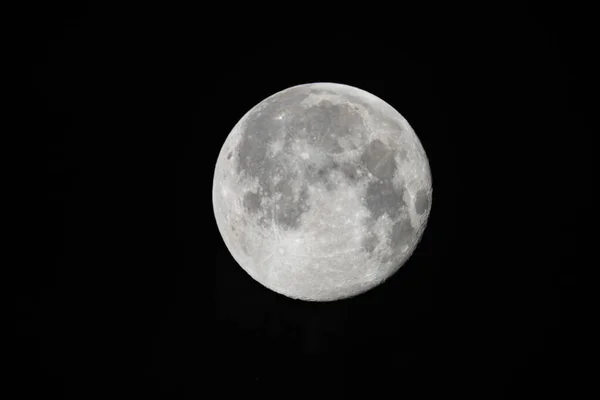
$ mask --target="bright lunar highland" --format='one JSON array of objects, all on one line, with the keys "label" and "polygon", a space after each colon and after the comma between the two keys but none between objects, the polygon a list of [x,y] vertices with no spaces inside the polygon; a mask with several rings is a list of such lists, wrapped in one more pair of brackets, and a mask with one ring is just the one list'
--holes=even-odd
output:
[{"label": "bright lunar highland", "polygon": [[227,247],[238,264],[255,280],[271,290],[292,298],[310,301],[331,301],[355,296],[373,288],[391,276],[408,260],[421,238],[429,217],[432,201],[432,183],[429,163],[422,144],[405,118],[383,100],[361,89],[336,83],[314,83],[295,86],[276,93],[259,103],[242,117],[225,140],[215,167],[212,197],[214,213],[218,228]]}]

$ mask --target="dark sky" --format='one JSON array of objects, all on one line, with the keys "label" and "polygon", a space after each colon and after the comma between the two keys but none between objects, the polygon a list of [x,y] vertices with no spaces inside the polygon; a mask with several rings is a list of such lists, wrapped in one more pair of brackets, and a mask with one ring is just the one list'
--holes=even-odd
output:
[{"label": "dark sky", "polygon": [[[586,121],[589,30],[585,10],[538,9],[524,4],[518,9],[435,8],[420,10],[378,8],[330,10],[314,3],[244,10],[233,4],[203,8],[158,5],[115,9],[83,3],[79,5],[32,10],[26,31],[27,91],[32,111],[24,126],[45,134],[36,238],[44,261],[24,270],[16,298],[19,359],[15,368],[23,399],[39,391],[57,398],[92,399],[122,392],[123,397],[184,399],[238,394],[328,396],[389,394],[398,397],[454,395],[471,398],[537,398],[550,394],[570,394],[590,378],[581,361],[585,350],[581,306],[587,293],[576,289],[585,267],[582,255],[584,232],[578,226],[591,199],[590,124]],[[212,174],[220,146],[243,113],[266,97],[289,86],[316,81],[340,82],[365,89],[389,102],[411,123],[429,156],[435,186],[431,219],[420,246],[407,264],[385,284],[361,296],[333,303],[306,303],[285,298],[253,282],[231,258],[217,230],[211,203]]]}]

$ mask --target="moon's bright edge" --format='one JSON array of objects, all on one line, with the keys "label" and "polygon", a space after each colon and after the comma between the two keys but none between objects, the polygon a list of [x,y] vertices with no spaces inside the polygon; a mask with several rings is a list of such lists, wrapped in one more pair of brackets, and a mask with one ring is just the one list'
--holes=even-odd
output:
[{"label": "moon's bright edge", "polygon": [[276,93],[259,103],[244,115],[229,134],[218,157],[213,182],[213,205],[216,222],[225,243],[235,260],[252,278],[271,290],[292,298],[314,301],[328,301],[351,297],[372,289],[394,274],[410,257],[421,238],[430,213],[432,201],[432,184],[429,163],[422,144],[405,118],[383,100],[361,89],[336,83],[315,83],[295,86]]}]

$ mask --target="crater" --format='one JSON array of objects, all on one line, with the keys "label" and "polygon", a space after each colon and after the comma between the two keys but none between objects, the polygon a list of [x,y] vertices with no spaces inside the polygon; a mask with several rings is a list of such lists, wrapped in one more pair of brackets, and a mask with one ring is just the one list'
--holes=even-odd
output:
[{"label": "crater", "polygon": [[404,188],[396,188],[391,180],[380,180],[371,182],[367,185],[365,200],[367,208],[371,211],[373,218],[377,219],[384,214],[386,214],[393,219],[397,217],[406,205],[403,198]]}]

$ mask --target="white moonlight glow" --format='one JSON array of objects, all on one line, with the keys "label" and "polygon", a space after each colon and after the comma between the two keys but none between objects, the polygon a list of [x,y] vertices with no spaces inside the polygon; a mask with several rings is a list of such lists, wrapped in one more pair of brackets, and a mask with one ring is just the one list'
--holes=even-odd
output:
[{"label": "white moonlight glow", "polygon": [[379,98],[361,89],[335,83],[314,83],[291,87],[268,97],[245,114],[227,137],[217,160],[213,185],[213,208],[219,230],[227,247],[238,264],[255,280],[271,290],[292,298],[314,301],[329,301],[355,296],[377,286],[396,272],[410,257],[421,237],[430,213],[432,198],[431,174],[425,151],[410,125],[396,110]]}]

